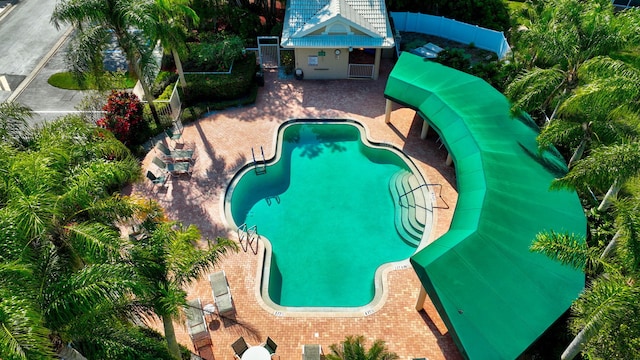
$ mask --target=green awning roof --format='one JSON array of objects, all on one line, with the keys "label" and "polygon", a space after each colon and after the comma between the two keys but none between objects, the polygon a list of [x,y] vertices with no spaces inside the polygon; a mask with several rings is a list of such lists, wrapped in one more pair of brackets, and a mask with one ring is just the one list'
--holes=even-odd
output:
[{"label": "green awning roof", "polygon": [[415,109],[439,134],[455,163],[459,196],[450,230],[411,258],[411,263],[462,354],[471,359],[512,359],[517,357],[566,311],[584,287],[584,274],[531,251],[529,247],[538,232],[549,230],[586,235],[586,220],[577,194],[572,191],[550,191],[549,186],[553,179],[567,172],[566,165],[558,152],[538,152],[536,141],[538,129],[530,120],[511,117],[508,100],[483,80],[408,53],[403,53],[391,73],[385,91],[385,97]]}]

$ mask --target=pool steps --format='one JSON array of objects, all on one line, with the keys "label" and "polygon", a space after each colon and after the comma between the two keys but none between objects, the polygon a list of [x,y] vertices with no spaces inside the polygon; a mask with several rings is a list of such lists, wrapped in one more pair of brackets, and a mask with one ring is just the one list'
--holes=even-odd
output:
[{"label": "pool steps", "polygon": [[418,246],[420,242],[425,229],[425,225],[428,217],[427,204],[424,194],[420,189],[412,191],[420,186],[418,179],[412,173],[402,170],[392,176],[389,183],[389,189],[395,205],[395,226],[397,231],[404,241],[412,245]]}]

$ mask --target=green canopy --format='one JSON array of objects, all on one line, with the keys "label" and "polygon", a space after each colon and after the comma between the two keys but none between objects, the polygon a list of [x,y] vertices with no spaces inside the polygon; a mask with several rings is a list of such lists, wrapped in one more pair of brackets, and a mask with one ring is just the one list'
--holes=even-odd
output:
[{"label": "green canopy", "polygon": [[483,80],[408,53],[403,53],[391,73],[385,91],[385,97],[415,109],[439,134],[455,163],[459,196],[450,230],[411,258],[412,265],[463,355],[471,359],[512,359],[517,357],[569,308],[584,287],[584,274],[528,249],[538,232],[548,230],[586,235],[586,220],[577,194],[572,191],[550,191],[551,180],[567,172],[566,165],[557,151],[538,152],[536,137],[539,130],[529,117],[513,118],[507,99]]}]

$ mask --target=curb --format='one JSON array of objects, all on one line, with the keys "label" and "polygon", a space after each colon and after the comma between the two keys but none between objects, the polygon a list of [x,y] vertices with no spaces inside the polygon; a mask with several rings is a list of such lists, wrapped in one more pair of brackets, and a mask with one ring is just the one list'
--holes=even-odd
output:
[{"label": "curb", "polygon": [[11,102],[21,95],[24,90],[34,79],[53,56],[61,47],[68,38],[73,31],[75,27],[70,26],[63,35],[49,51],[41,60],[36,66],[32,72],[23,80],[13,93],[8,97],[7,102]]},{"label": "curb", "polygon": [[13,4],[10,3],[0,10],[0,21],[1,21],[14,9]]}]

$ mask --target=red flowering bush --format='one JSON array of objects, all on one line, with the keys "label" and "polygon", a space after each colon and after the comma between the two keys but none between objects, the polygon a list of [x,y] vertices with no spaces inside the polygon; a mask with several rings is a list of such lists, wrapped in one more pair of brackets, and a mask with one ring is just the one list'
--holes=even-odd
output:
[{"label": "red flowering bush", "polygon": [[135,94],[122,91],[118,91],[112,90],[103,109],[106,113],[105,117],[98,119],[96,124],[101,127],[107,129],[113,133],[115,137],[126,145],[130,145],[132,141],[136,131],[144,125],[143,110],[143,106]]}]

